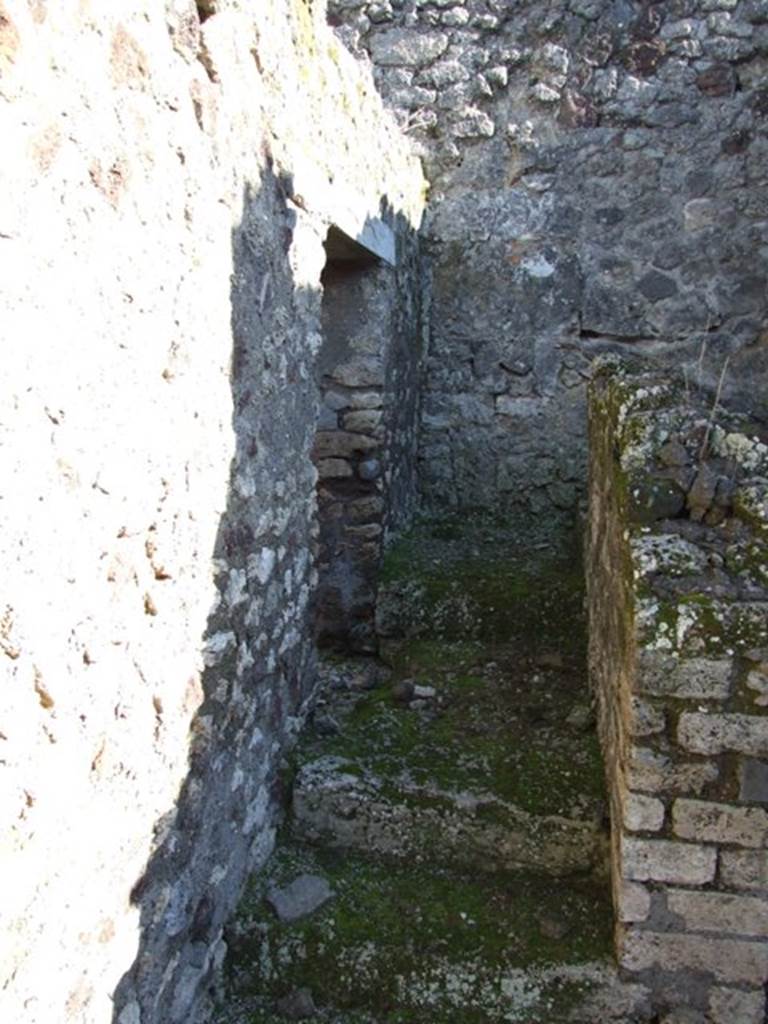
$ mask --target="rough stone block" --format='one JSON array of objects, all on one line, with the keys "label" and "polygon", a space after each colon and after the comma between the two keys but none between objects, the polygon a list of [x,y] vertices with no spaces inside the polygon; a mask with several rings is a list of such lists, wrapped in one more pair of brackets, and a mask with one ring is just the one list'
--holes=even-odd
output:
[{"label": "rough stone block", "polygon": [[761,670],[750,672],[747,677],[746,684],[749,689],[755,692],[754,703],[759,707],[764,707],[768,705],[768,674]]},{"label": "rough stone block", "polygon": [[[713,200],[706,198],[697,198],[686,203],[684,207],[684,227],[687,232],[694,232],[713,225],[718,221],[719,207]],[[701,91],[706,91],[709,86],[709,82],[705,81]],[[730,77],[727,84],[730,88]]]},{"label": "rough stone block", "polygon": [[383,395],[381,391],[353,391],[347,397],[348,407],[355,410],[360,409],[380,409],[383,405]]},{"label": "rough stone block", "polygon": [[768,843],[768,812],[761,808],[746,808],[699,800],[678,799],[673,806],[673,827],[676,835],[687,839],[760,848]]},{"label": "rough stone block", "polygon": [[649,702],[633,696],[631,700],[631,730],[633,735],[640,737],[655,734],[663,731],[665,727],[665,716],[663,711],[655,707]]},{"label": "rough stone block", "polygon": [[713,700],[726,698],[729,694],[733,662],[729,659],[716,659],[696,658],[680,659],[654,651],[642,651],[638,658],[637,691],[651,695]]},{"label": "rough stone block", "polygon": [[768,891],[768,851],[732,851],[722,850],[720,856],[720,879],[723,884],[736,889],[749,890],[763,890]]},{"label": "rough stone block", "polygon": [[365,434],[376,435],[381,426],[382,420],[382,410],[357,410],[345,414],[343,418],[343,424],[345,429],[354,433],[361,433]]},{"label": "rough stone block", "polygon": [[374,63],[383,66],[398,66],[419,67],[432,63],[448,48],[449,37],[442,33],[418,34],[402,29],[393,28],[374,35],[371,40],[371,55]]},{"label": "rough stone block", "polygon": [[716,865],[716,848],[667,840],[634,838],[624,836],[621,841],[622,872],[625,878],[637,881],[653,880],[681,884],[700,885],[714,880]]},{"label": "rough stone block", "polygon": [[741,801],[768,804],[768,763],[752,759],[745,759],[741,766],[741,773],[739,797]]},{"label": "rough stone block", "polygon": [[372,540],[380,536],[384,530],[380,523],[368,523],[363,525],[349,526],[346,531],[348,536],[364,540]]},{"label": "rough stone block", "polygon": [[[484,806],[493,807],[493,816],[467,815],[462,794],[432,792],[433,806],[414,805],[408,785],[384,789],[381,778],[367,772],[363,776],[356,774],[357,764],[345,758],[324,756],[301,767],[293,788],[293,833],[313,843],[330,839],[337,848],[359,849],[375,855],[400,858],[430,858],[431,863],[447,863],[477,870],[529,870],[558,878],[569,872],[588,870],[604,852],[596,823],[568,819],[561,816],[532,815],[504,801],[484,797]],[[434,844],[435,829],[439,829],[440,843]]]},{"label": "rough stone block", "polygon": [[768,902],[761,898],[712,892],[694,892],[683,890],[668,890],[667,901],[670,910],[684,919],[686,931],[709,931],[749,936],[768,936]]},{"label": "rough stone block", "polygon": [[711,991],[709,1003],[709,1013],[712,1024],[764,1024],[765,996],[762,989],[747,991],[718,987]]},{"label": "rough stone block", "polygon": [[625,923],[638,922],[646,920],[650,910],[650,894],[646,887],[637,883],[625,881],[621,883],[618,899],[617,915],[619,920]]},{"label": "rough stone block", "polygon": [[376,441],[362,434],[338,430],[334,431],[318,431],[315,438],[314,453],[315,457],[321,460],[328,458],[347,458],[370,451],[378,446]]},{"label": "rough stone block", "polygon": [[661,934],[648,931],[629,930],[624,937],[620,958],[621,967],[634,971],[641,971],[653,968],[669,971],[682,970],[691,970],[711,973],[716,980],[729,984],[752,984],[765,978],[768,971],[768,943],[685,935],[674,933]]},{"label": "rough stone block", "polygon": [[267,901],[274,910],[280,920],[284,922],[289,922],[297,920],[312,913],[331,898],[333,893],[326,879],[318,875],[302,874],[285,887],[271,889],[267,895]]},{"label": "rough stone block", "polygon": [[648,748],[634,748],[631,753],[627,781],[630,789],[662,793],[700,793],[704,786],[718,778],[719,770],[715,763],[676,763],[666,756]]},{"label": "rough stone block", "polygon": [[350,406],[349,397],[343,393],[331,390],[326,390],[323,395],[323,404],[330,410],[336,413]]},{"label": "rough stone block", "polygon": [[690,712],[682,715],[678,727],[678,740],[685,749],[699,754],[718,754],[726,752],[742,753],[759,757],[764,756],[768,757],[768,717],[762,717],[739,714],[709,714],[698,712]]},{"label": "rough stone block", "polygon": [[665,811],[664,804],[656,798],[634,793],[628,793],[624,799],[623,814],[624,824],[626,828],[632,831],[658,831],[662,826],[664,822]]},{"label": "rough stone block", "polygon": [[320,479],[324,479],[345,478],[353,475],[353,471],[351,466],[346,460],[338,458],[330,458],[326,459],[320,459],[316,464],[317,471]]},{"label": "rough stone block", "polygon": [[351,522],[360,523],[381,517],[384,505],[383,500],[378,494],[356,499],[347,506],[348,515]]},{"label": "rough stone block", "polygon": [[383,387],[385,374],[384,367],[381,360],[373,356],[362,356],[347,363],[335,367],[333,371],[333,380],[342,385],[355,388],[370,387]]}]

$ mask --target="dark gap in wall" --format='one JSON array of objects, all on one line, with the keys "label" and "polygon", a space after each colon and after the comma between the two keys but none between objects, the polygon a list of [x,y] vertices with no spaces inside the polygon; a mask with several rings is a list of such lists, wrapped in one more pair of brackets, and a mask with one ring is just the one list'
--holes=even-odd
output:
[{"label": "dark gap in wall", "polygon": [[611,334],[589,329],[581,329],[579,332],[579,338],[587,340],[596,340],[626,344],[640,343],[647,342],[654,340],[649,338],[645,335],[623,335]]},{"label": "dark gap in wall", "polygon": [[345,650],[371,651],[375,648],[373,625],[376,571],[378,564],[382,510],[380,470],[376,421],[383,401],[383,380],[378,383],[359,369],[365,363],[365,347],[370,331],[366,295],[379,266],[378,257],[333,226],[325,242],[327,260],[321,278],[323,289],[321,316],[323,339],[316,366],[321,404],[313,456],[318,472],[317,495],[319,530],[317,561],[319,580],[314,603],[315,634],[319,646]]},{"label": "dark gap in wall", "polygon": [[197,0],[196,5],[199,19],[201,24],[208,18],[217,12],[217,0]]}]

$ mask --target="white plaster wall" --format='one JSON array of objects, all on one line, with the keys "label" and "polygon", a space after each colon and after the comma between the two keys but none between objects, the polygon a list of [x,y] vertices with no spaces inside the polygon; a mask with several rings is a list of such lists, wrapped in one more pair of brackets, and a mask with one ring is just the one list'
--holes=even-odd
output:
[{"label": "white plaster wall", "polygon": [[[2,366],[0,393],[0,1020],[36,1024],[111,1021],[113,989],[137,953],[140,921],[129,895],[153,850],[153,825],[171,809],[187,771],[190,725],[201,701],[202,637],[219,596],[211,554],[228,494],[234,445],[230,380],[232,237],[248,182],[257,188],[269,152],[277,170],[294,174],[297,223],[289,256],[297,285],[318,288],[325,226],[333,220],[360,224],[377,215],[382,194],[416,224],[422,203],[421,172],[373,93],[369,78],[325,31],[322,6],[297,0],[228,5],[204,22],[202,51],[195,6],[188,3],[1,0],[0,5],[0,281]],[[251,495],[268,519],[274,494]],[[312,515],[307,494],[294,496],[298,508]],[[302,631],[304,609],[296,605],[292,627]],[[248,493],[247,469],[234,481]],[[239,601],[235,578],[228,600]]]}]

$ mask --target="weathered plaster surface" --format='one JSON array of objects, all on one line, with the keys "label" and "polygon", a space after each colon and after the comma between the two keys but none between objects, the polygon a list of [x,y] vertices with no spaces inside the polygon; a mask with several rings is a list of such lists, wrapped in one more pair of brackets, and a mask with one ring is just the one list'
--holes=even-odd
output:
[{"label": "weathered plaster surface", "polygon": [[246,872],[270,852],[279,755],[295,731],[314,679],[307,606],[315,578],[312,563],[316,475],[310,459],[318,406],[313,363],[320,344],[320,281],[327,228],[333,222],[355,236],[384,217],[404,252],[421,216],[422,181],[418,165],[378,99],[371,80],[326,28],[322,5],[221,3],[51,4],[5,0],[0,6],[0,119],[3,141],[0,227],[3,357],[0,411],[3,596],[0,610],[3,927],[0,931],[0,1017],[6,1021],[154,1024],[188,1021]]}]

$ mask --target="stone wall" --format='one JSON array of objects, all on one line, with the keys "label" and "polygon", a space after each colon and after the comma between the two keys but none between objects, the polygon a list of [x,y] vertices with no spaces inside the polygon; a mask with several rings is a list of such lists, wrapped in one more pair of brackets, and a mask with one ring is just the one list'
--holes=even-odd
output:
[{"label": "stone wall", "polygon": [[381,93],[423,153],[432,193],[426,237],[433,263],[434,295],[421,450],[423,489],[428,505],[485,506],[502,511],[516,505],[553,516],[573,508],[582,490],[586,465],[584,394],[591,359],[597,352],[629,348],[691,369],[691,375],[714,384],[725,356],[730,356],[727,390],[765,418],[765,396],[749,386],[751,377],[767,368],[765,259],[768,167],[766,64],[768,57],[768,8],[757,0],[450,0],[331,0],[332,19],[349,45],[372,58]]},{"label": "stone wall", "polygon": [[385,538],[412,517],[416,499],[416,425],[423,356],[419,323],[418,265],[411,245],[376,262],[368,252],[332,232],[326,244],[328,259],[323,275],[323,344],[317,360],[322,406],[313,453],[319,474],[320,547],[316,629],[320,644],[370,652],[376,647],[373,625],[378,576]]},{"label": "stone wall", "polygon": [[[315,361],[321,346],[323,245],[332,224],[353,239],[378,230],[396,243],[398,345],[418,346],[413,266],[424,190],[419,166],[377,97],[372,80],[326,28],[323,4],[304,0],[257,4],[228,0],[59,4],[5,0],[0,5],[0,89],[4,157],[0,212],[3,368],[0,405],[3,598],[0,614],[3,927],[0,936],[0,1016],[4,1021],[157,1024],[191,1021],[210,968],[222,954],[219,939],[247,871],[262,862],[271,848],[280,756],[297,729],[314,684],[309,604],[317,576],[313,563],[316,473],[310,458],[319,408]],[[414,407],[393,411],[399,450],[411,454],[391,517],[412,503]]]},{"label": "stone wall", "polygon": [[612,861],[617,951],[622,968],[651,987],[659,1013],[686,1006],[692,1022],[763,1024],[768,976],[768,517],[768,435],[749,420],[704,403],[684,383],[647,371],[634,375],[604,365],[593,381],[590,406],[590,505],[588,559],[591,676],[598,699],[612,817]]}]

